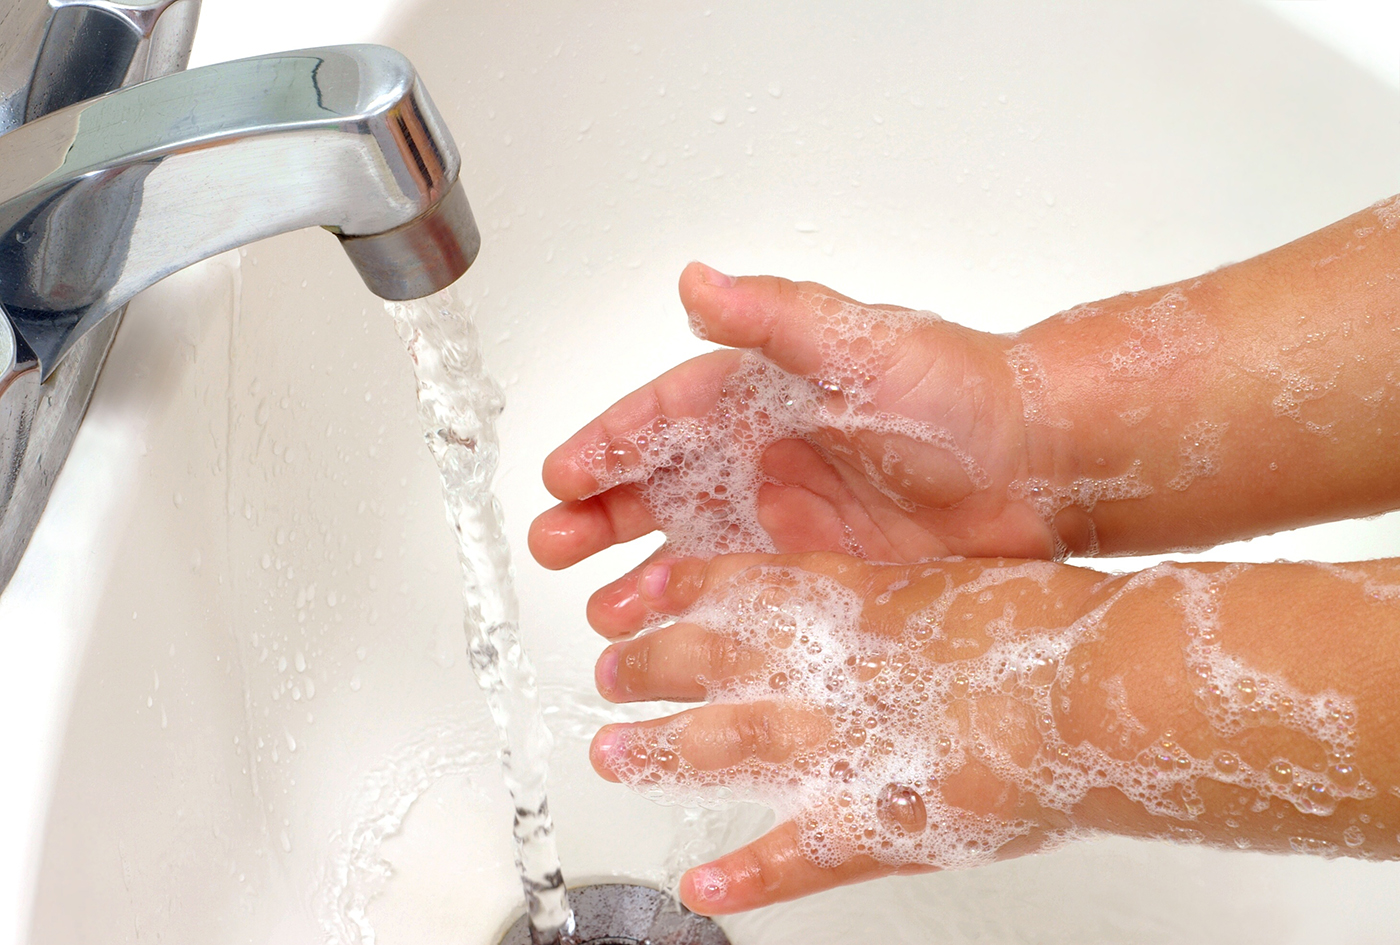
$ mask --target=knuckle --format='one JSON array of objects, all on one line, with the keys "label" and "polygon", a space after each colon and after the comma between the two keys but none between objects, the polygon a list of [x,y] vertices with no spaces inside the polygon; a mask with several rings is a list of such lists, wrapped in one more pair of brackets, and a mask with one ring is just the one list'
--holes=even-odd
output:
[{"label": "knuckle", "polygon": [[646,690],[650,687],[654,670],[651,657],[652,640],[645,640],[638,644],[628,647],[624,652],[619,663],[618,679],[619,687],[625,692],[631,694]]},{"label": "knuckle", "polygon": [[747,878],[750,884],[767,893],[771,893],[779,889],[783,883],[787,858],[769,844],[753,844],[735,853],[741,859],[736,871]]},{"label": "knuckle", "polygon": [[739,745],[746,756],[766,759],[772,755],[775,743],[775,733],[769,713],[763,710],[763,707],[745,706],[734,719],[734,732]]}]

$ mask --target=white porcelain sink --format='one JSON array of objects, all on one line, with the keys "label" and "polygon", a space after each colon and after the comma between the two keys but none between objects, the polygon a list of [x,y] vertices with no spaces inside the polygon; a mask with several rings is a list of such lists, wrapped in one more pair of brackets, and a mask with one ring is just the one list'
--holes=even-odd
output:
[{"label": "white porcelain sink", "polygon": [[[646,552],[623,548],[561,575],[541,571],[523,553],[526,524],[548,501],[537,475],[547,449],[621,394],[705,346],[688,335],[673,285],[685,261],[820,280],[860,298],[925,307],[984,329],[1011,330],[1077,302],[1187,276],[1271,248],[1400,189],[1400,92],[1255,5],[1231,0],[1152,4],[756,3],[577,4],[428,0],[409,6],[354,4],[321,39],[364,39],[384,8],[392,14],[375,35],[413,59],[463,148],[465,181],[484,236],[480,260],[461,282],[508,398],[499,489],[516,547],[526,627],[559,740],[551,788],[566,871],[573,882],[616,876],[662,882],[684,818],[595,779],[584,758],[587,737],[608,712],[589,692],[597,642],[581,618],[586,593]],[[21,942],[305,942],[492,943],[519,907],[493,732],[465,660],[457,566],[433,467],[416,428],[410,368],[390,322],[325,232],[273,239],[171,279],[133,305],[53,502],[16,581],[0,600],[0,629],[13,660],[0,669],[15,769],[4,886]],[[1400,922],[1400,867],[1105,841],[967,873],[901,879],[841,890],[723,922],[737,945],[872,942],[1385,942]],[[1309,530],[1216,551],[1213,556],[1351,558],[1400,553],[1400,525],[1394,518]],[[316,42],[304,23],[245,52]],[[752,811],[735,815],[727,843],[759,825]],[[229,8],[206,0],[205,30]]]}]

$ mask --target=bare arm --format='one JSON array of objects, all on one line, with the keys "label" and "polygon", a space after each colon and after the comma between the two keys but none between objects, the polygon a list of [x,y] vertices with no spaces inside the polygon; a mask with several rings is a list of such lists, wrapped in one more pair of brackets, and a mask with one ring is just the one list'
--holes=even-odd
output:
[{"label": "bare arm", "polygon": [[[1054,482],[1101,479],[1134,471],[1151,493],[1137,500],[1097,504],[1090,512],[1103,552],[1131,553],[1201,546],[1307,524],[1376,513],[1400,507],[1400,202],[1399,196],[1268,253],[1186,282],[1084,306],[1039,323],[1016,339],[1045,370],[1039,423],[1029,427],[1045,466],[1039,474]],[[1085,530],[1084,512],[1071,510],[1059,524],[1072,539]]]}]

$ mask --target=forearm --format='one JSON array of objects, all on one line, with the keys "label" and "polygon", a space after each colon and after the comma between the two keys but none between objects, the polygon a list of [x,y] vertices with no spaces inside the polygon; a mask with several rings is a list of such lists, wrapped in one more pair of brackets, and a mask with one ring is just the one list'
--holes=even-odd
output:
[{"label": "forearm", "polygon": [[1192,837],[1209,843],[1279,851],[1338,851],[1378,857],[1400,856],[1400,751],[1400,560],[1333,566],[1306,564],[1234,565],[1167,565],[1099,588],[1090,610],[1102,619],[1100,634],[1074,650],[1072,679],[1062,690],[1070,707],[1060,723],[1060,737],[1070,744],[1090,746],[1162,783],[1137,790],[1176,810],[1154,811],[1130,790],[1091,790],[1074,814],[1085,825],[1135,836]]},{"label": "forearm", "polygon": [[1037,416],[1029,426],[1040,476],[1050,483],[1128,481],[1131,500],[1079,503],[1059,525],[1069,535],[1087,533],[1090,516],[1102,552],[1123,553],[1200,546],[1320,521],[1370,514],[1400,507],[1400,202],[1366,210],[1279,249],[1188,281],[1071,310],[1030,328],[1018,340],[1044,373]]}]

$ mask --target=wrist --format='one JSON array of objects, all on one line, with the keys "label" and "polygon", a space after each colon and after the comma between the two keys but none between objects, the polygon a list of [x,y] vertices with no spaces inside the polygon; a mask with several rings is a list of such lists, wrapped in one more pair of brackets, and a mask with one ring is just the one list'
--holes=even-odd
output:
[{"label": "wrist", "polygon": [[1127,295],[1071,309],[1036,324],[1011,340],[1008,358],[1019,387],[1032,392],[1023,398],[1029,476],[1012,486],[1011,497],[1029,503],[1055,535],[1057,557],[1136,550],[1140,543],[1135,531],[1144,501],[1161,493],[1172,474],[1163,471],[1176,456],[1160,457],[1159,430],[1179,424],[1192,376],[1174,377],[1175,383],[1164,391],[1153,377],[1139,375],[1127,357],[1140,343],[1141,310],[1162,302],[1169,290],[1154,290],[1141,296]]}]

